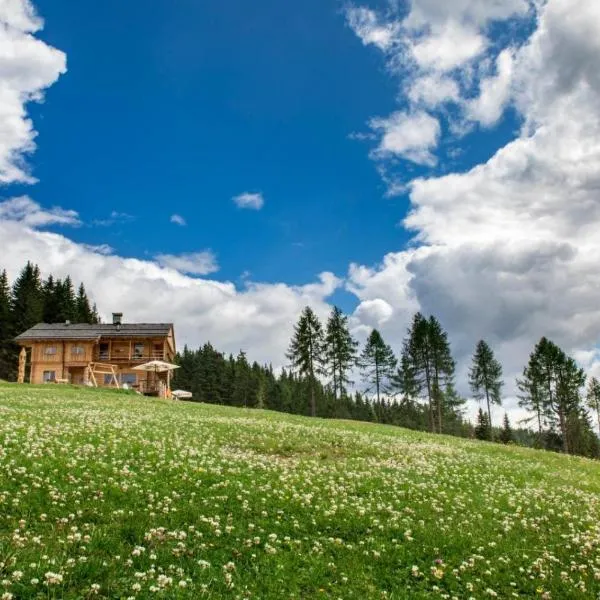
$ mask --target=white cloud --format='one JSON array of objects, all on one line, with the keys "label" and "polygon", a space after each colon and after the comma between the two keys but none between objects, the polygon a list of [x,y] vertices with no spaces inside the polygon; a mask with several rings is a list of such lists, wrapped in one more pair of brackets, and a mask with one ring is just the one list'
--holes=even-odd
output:
[{"label": "white cloud", "polygon": [[459,101],[460,95],[460,89],[458,83],[452,78],[435,74],[430,74],[419,78],[414,81],[408,91],[408,97],[413,104],[421,104],[429,108],[435,108],[447,102],[455,102]]},{"label": "white cloud", "polygon": [[[498,57],[497,74],[482,83],[482,96],[473,104],[482,123],[493,123],[510,97],[526,122],[522,132],[487,161],[466,172],[419,179],[410,183],[411,210],[404,224],[415,232],[421,245],[388,255],[382,265],[376,268],[352,267],[348,286],[362,299],[382,299],[394,310],[394,317],[382,325],[383,336],[398,348],[411,312],[408,301],[425,312],[436,314],[448,330],[459,367],[461,391],[468,394],[464,375],[476,341],[483,336],[494,346],[505,367],[507,396],[515,393],[514,378],[520,374],[536,341],[544,334],[577,356],[591,373],[600,373],[600,305],[598,301],[600,279],[596,258],[600,255],[600,106],[600,75],[596,65],[600,49],[600,6],[592,0],[552,0],[540,4],[536,30],[526,44]],[[518,415],[514,396],[507,401],[511,414]]]},{"label": "white cloud", "polygon": [[375,12],[363,7],[350,7],[347,12],[348,24],[365,45],[371,44],[383,50],[388,49],[392,44],[397,33],[397,23],[381,24]]},{"label": "white cloud", "polygon": [[170,222],[176,224],[180,226],[185,226],[187,225],[186,221],[181,215],[177,214],[173,214],[170,218]]},{"label": "white cloud", "polygon": [[[512,40],[505,41],[505,48],[498,48],[496,41],[488,38],[491,23],[511,19],[531,18],[531,0],[412,0],[408,2],[408,10],[405,2],[390,0],[391,10],[384,14],[360,7],[352,7],[346,10],[347,23],[364,44],[374,45],[384,54],[389,72],[398,79],[400,88],[399,102],[402,106],[400,113],[417,114],[423,109],[445,109],[436,117],[446,120],[448,134],[458,138],[472,130],[474,121],[488,127],[494,125],[499,119],[511,98],[512,50],[507,47]],[[403,154],[403,158],[421,164],[435,165],[434,153],[441,139],[439,130],[433,135],[431,125],[426,131],[430,137],[425,152]],[[390,196],[404,189],[404,185],[386,169],[382,169]],[[486,65],[496,64],[497,73],[491,76]],[[386,162],[386,156],[376,152],[371,157]],[[387,129],[382,127],[380,134],[385,137]],[[451,104],[453,111],[445,110]],[[387,118],[393,119],[397,112]],[[431,120],[437,116],[429,114]]]},{"label": "white cloud", "polygon": [[416,163],[428,165],[435,164],[436,160],[430,150],[436,146],[440,133],[440,126],[438,120],[424,111],[420,111],[413,113],[397,112],[386,118],[376,118],[371,120],[370,127],[381,135],[380,143],[374,154],[379,158],[390,156],[400,156]]},{"label": "white cloud", "polygon": [[411,52],[417,64],[422,70],[449,71],[463,65],[479,55],[484,51],[487,45],[487,40],[483,35],[473,28],[459,23],[453,20],[449,20],[440,27],[432,30],[426,35],[418,38],[412,43]]},{"label": "white cloud", "polygon": [[103,255],[110,255],[114,253],[114,248],[107,244],[101,244],[97,245],[89,244],[81,244],[82,248],[90,252],[97,253]]},{"label": "white cloud", "polygon": [[42,209],[40,205],[27,196],[22,196],[9,199],[0,203],[0,219],[18,222],[30,227],[39,228],[52,225],[60,225],[77,226],[81,225],[78,213],[72,210],[66,210],[59,207],[55,207],[51,209]]},{"label": "white cloud", "polygon": [[127,213],[117,211],[113,210],[107,218],[101,219],[96,219],[91,223],[96,226],[107,227],[117,224],[121,224],[133,221],[135,218],[134,216]]},{"label": "white cloud", "polygon": [[511,49],[505,49],[498,55],[496,63],[496,74],[484,79],[480,83],[480,95],[473,100],[467,103],[467,109],[469,118],[479,122],[485,126],[492,126],[499,120],[511,95],[511,87],[513,71],[513,58]]},{"label": "white cloud", "polygon": [[205,250],[200,252],[194,252],[178,254],[159,254],[154,257],[158,264],[164,267],[173,269],[185,274],[196,275],[205,275],[217,272],[219,268],[215,254],[210,250]]},{"label": "white cloud", "polygon": [[40,30],[43,23],[36,15],[31,3],[26,0],[1,0],[0,6],[0,184],[17,182],[30,183],[34,181],[25,162],[25,157],[35,149],[34,140],[37,134],[27,116],[26,104],[31,101],[41,101],[45,89],[53,84],[66,70],[66,58],[64,54],[31,35]]},{"label": "white cloud", "polygon": [[250,358],[261,363],[272,362],[275,367],[286,366],[285,354],[294,324],[304,306],[311,305],[323,319],[330,309],[326,299],[341,283],[332,273],[323,273],[317,282],[302,286],[291,286],[280,283],[269,284],[246,282],[244,289],[238,289],[231,283],[189,276],[149,261],[102,254],[61,235],[34,230],[19,222],[0,219],[0,239],[9,252],[3,254],[1,262],[13,280],[28,260],[36,262],[44,274],[53,273],[60,278],[70,274],[75,281],[82,281],[106,321],[112,311],[124,311],[126,321],[149,322],[174,321],[177,344],[180,349],[185,344],[195,347],[209,340],[221,351],[237,353],[241,347],[248,352]]},{"label": "white cloud", "polygon": [[234,203],[240,208],[245,209],[260,210],[264,205],[264,199],[262,193],[253,193],[245,192],[239,195],[238,195],[233,198]]}]

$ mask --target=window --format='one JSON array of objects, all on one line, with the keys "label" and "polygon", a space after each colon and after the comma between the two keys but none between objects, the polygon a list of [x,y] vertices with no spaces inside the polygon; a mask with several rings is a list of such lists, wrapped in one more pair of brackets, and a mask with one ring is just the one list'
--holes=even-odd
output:
[{"label": "window", "polygon": [[71,355],[74,356],[80,357],[84,355],[85,351],[83,346],[72,346],[71,349]]},{"label": "window", "polygon": [[143,358],[144,350],[144,344],[142,343],[137,343],[135,344],[134,345],[133,358]]},{"label": "window", "polygon": [[57,353],[57,347],[55,346],[46,346],[44,350],[44,354],[47,355],[56,355]]},{"label": "window", "polygon": [[104,385],[110,385],[114,383],[113,376],[112,374],[104,374]]},{"label": "window", "polygon": [[56,372],[54,371],[44,371],[43,374],[43,382],[46,383],[51,382],[55,382],[56,378]]},{"label": "window", "polygon": [[130,386],[136,385],[137,383],[137,375],[133,373],[122,373],[120,376],[121,384],[126,384]]}]

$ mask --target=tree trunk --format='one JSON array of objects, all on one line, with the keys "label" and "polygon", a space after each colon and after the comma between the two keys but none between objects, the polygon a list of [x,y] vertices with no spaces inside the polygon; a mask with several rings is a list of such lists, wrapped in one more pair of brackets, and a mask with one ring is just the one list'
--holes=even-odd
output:
[{"label": "tree trunk", "polygon": [[377,403],[378,401],[378,405],[380,401],[380,386],[379,367],[377,363],[375,365],[376,385]]},{"label": "tree trunk", "polygon": [[569,454],[569,450],[568,435],[566,420],[563,407],[559,405],[558,409],[559,419],[560,426],[563,439],[563,451],[567,454]]},{"label": "tree trunk", "polygon": [[316,417],[316,401],[315,397],[314,380],[314,375],[311,375],[310,379],[310,383],[311,405],[311,415],[312,417]]},{"label": "tree trunk", "polygon": [[489,395],[489,390],[488,392],[487,384],[485,389],[486,395],[486,399],[487,403],[488,415],[490,430],[492,433],[492,439],[493,437],[493,431],[492,426],[491,411]]},{"label": "tree trunk", "polygon": [[425,371],[426,381],[428,394],[429,412],[431,432],[435,433],[435,422],[433,410],[432,398],[431,379],[429,369],[428,357],[426,355]]},{"label": "tree trunk", "polygon": [[437,365],[436,365],[434,374],[435,378],[434,384],[436,393],[437,412],[438,422],[438,431],[441,435],[442,431],[442,395],[441,397],[442,392],[439,383],[439,374]]}]

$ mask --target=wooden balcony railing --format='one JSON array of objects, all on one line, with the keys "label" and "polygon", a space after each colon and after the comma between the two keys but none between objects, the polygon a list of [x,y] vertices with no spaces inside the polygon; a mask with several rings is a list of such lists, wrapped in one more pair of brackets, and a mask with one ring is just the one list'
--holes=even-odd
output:
[{"label": "wooden balcony railing", "polygon": [[149,353],[137,353],[133,352],[131,356],[122,353],[98,352],[95,359],[96,362],[104,362],[117,364],[125,362],[138,362],[142,363],[151,361],[152,360],[165,360],[165,355],[163,351],[153,351]]}]

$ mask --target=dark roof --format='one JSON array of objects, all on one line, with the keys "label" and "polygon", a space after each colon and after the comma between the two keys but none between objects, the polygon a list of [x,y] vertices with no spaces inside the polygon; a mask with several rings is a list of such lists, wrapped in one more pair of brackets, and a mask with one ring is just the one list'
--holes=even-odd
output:
[{"label": "dark roof", "polygon": [[83,324],[68,324],[63,323],[55,324],[40,323],[16,337],[15,341],[19,342],[33,340],[50,339],[63,340],[89,340],[103,337],[108,338],[123,337],[128,338],[167,337],[173,325],[169,323],[150,324],[146,323],[124,323],[119,326],[111,324],[99,324],[95,325]]}]

